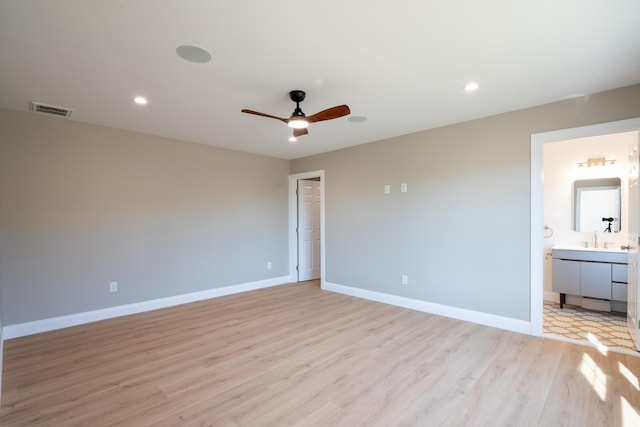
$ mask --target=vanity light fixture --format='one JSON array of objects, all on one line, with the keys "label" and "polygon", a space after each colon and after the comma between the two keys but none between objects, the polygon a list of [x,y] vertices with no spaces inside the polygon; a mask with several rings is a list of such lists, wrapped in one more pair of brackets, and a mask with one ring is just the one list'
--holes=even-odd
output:
[{"label": "vanity light fixture", "polygon": [[577,163],[578,167],[582,167],[586,166],[588,167],[597,166],[601,166],[612,165],[616,164],[616,159],[606,159],[603,157],[599,157],[601,158],[591,158],[584,162],[579,162]]}]

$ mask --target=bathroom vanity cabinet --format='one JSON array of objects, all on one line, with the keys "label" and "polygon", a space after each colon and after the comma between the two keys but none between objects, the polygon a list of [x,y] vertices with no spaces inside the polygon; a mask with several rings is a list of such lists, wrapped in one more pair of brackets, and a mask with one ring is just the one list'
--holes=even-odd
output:
[{"label": "bathroom vanity cabinet", "polygon": [[570,249],[552,248],[552,291],[560,293],[560,305],[562,309],[568,295],[577,297],[583,307],[605,309],[616,311],[626,311],[627,291],[627,253],[623,251],[598,250],[594,249]]}]

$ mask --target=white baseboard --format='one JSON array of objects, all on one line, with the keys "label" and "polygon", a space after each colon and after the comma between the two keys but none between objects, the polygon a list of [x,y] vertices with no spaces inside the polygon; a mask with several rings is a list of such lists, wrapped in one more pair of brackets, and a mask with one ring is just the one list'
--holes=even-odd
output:
[{"label": "white baseboard", "polygon": [[207,299],[244,292],[288,283],[289,276],[275,278],[217,288],[136,303],[62,316],[17,324],[4,326],[2,330],[2,336],[4,340],[30,335],[87,323],[168,307]]},{"label": "white baseboard", "polygon": [[550,291],[544,291],[544,297],[543,295],[544,301],[559,302],[559,293],[554,292]]},{"label": "white baseboard", "polygon": [[405,297],[398,296],[347,286],[325,282],[323,289],[343,294],[402,307],[456,319],[498,328],[530,335],[531,333],[531,325],[529,321],[519,320],[511,318],[480,312],[448,306]]}]

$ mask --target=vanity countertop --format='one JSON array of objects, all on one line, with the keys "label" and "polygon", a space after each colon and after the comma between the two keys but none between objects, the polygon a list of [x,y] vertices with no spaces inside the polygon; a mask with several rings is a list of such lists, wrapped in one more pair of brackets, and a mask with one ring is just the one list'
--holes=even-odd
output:
[{"label": "vanity countertop", "polygon": [[597,252],[601,252],[628,253],[628,251],[624,250],[619,247],[609,248],[596,248],[588,247],[588,248],[577,246],[553,246],[551,250],[563,250],[582,251]]},{"label": "vanity countertop", "polygon": [[585,261],[617,263],[627,263],[628,251],[617,248],[590,248],[578,247],[552,246],[552,257],[555,259],[559,259]]}]

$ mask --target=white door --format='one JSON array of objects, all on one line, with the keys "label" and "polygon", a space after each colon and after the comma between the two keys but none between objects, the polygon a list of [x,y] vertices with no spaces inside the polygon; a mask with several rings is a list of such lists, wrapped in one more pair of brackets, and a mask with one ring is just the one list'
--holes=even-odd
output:
[{"label": "white door", "polygon": [[640,188],[639,183],[639,162],[638,151],[639,147],[638,136],[630,147],[628,184],[629,188],[628,196],[629,200],[628,217],[629,230],[628,239],[628,269],[627,322],[628,330],[637,349],[640,350],[640,318],[639,295],[640,291],[638,269],[639,224],[640,220],[639,197]]},{"label": "white door", "polygon": [[320,278],[320,255],[321,243],[320,220],[320,202],[321,198],[320,185],[320,181],[300,180],[298,182],[298,281],[304,281],[318,279]]}]

